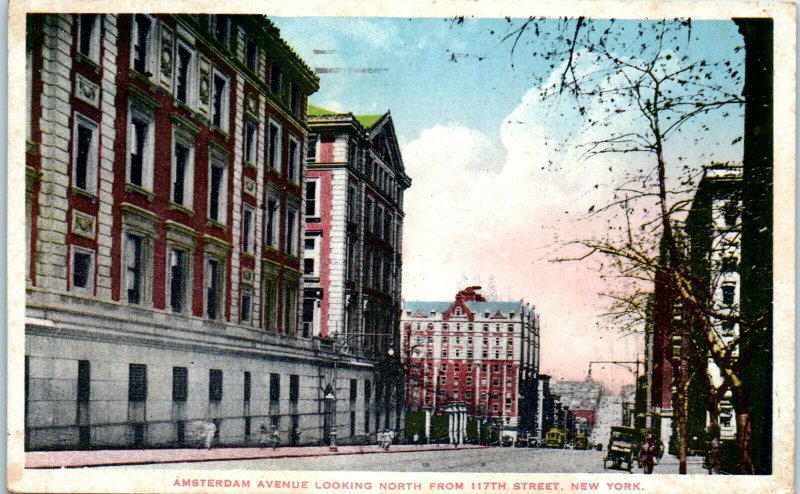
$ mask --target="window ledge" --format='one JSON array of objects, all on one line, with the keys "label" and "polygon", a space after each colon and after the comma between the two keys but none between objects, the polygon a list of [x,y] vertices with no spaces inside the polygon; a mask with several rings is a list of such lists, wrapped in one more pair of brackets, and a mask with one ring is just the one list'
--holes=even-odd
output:
[{"label": "window ledge", "polygon": [[149,72],[142,73],[137,70],[133,68],[130,68],[128,73],[130,78],[141,81],[146,83],[151,84],[151,79],[153,76],[153,74]]},{"label": "window ledge", "polygon": [[33,156],[38,156],[39,154],[39,148],[38,144],[27,139],[26,144],[26,153]]},{"label": "window ledge", "polygon": [[194,215],[194,211],[191,209],[178,203],[170,202],[168,208],[170,210],[177,211],[191,216]]},{"label": "window ledge", "polygon": [[126,192],[134,193],[145,197],[148,201],[152,202],[155,197],[154,193],[134,184],[126,183]]},{"label": "window ledge", "polygon": [[183,109],[192,114],[196,113],[197,111],[196,109],[192,107],[189,103],[183,102],[182,102],[176,98],[173,101],[175,106],[178,108]]},{"label": "window ledge", "polygon": [[244,166],[252,169],[257,170],[257,166],[255,163],[245,160],[244,161]]},{"label": "window ledge", "polygon": [[306,216],[305,218],[308,223],[319,223],[321,222],[321,218],[318,216]]},{"label": "window ledge", "polygon": [[89,191],[72,186],[71,190],[73,194],[86,197],[92,200],[92,201],[96,201],[97,200],[97,196],[91,192],[89,192]]},{"label": "window ledge", "polygon": [[274,246],[266,245],[264,247],[266,252],[278,253],[278,248]]},{"label": "window ledge", "polygon": [[98,61],[96,61],[85,55],[79,52],[75,52],[75,57],[77,61],[83,62],[91,66],[95,73],[99,75],[101,70],[101,68]]},{"label": "window ledge", "polygon": [[254,254],[249,252],[244,252],[244,250],[241,254],[242,258],[255,260],[255,258]]},{"label": "window ledge", "polygon": [[226,224],[223,223],[209,218],[207,221],[207,225],[223,229],[227,228]]},{"label": "window ledge", "polygon": [[223,139],[227,141],[229,137],[229,136],[228,132],[224,131],[223,129],[211,124],[210,129],[215,133],[222,137]]}]

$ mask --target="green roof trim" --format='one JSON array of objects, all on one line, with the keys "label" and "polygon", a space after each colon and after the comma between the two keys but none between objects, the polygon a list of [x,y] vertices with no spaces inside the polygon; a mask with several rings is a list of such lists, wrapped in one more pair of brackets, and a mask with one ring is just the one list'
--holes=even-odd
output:
[{"label": "green roof trim", "polygon": [[307,109],[307,114],[310,116],[325,116],[336,115],[341,114],[314,105],[308,104]]},{"label": "green roof trim", "polygon": [[381,115],[353,115],[365,129],[369,129],[377,123],[384,115],[380,114]]},{"label": "green roof trim", "polygon": [[329,110],[310,104],[308,104],[307,115],[311,117],[316,117],[335,116],[339,115],[344,116],[350,116],[358,121],[359,124],[365,129],[369,129],[379,122],[386,114],[364,115],[355,115],[349,112],[337,112]]}]

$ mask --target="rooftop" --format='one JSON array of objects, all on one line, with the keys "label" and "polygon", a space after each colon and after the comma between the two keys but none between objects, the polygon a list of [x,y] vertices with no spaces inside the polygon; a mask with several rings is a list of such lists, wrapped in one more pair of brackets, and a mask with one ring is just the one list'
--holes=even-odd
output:
[{"label": "rooftop", "polygon": [[[511,312],[519,312],[521,307],[521,301],[490,301],[482,302],[466,301],[465,303],[471,311],[480,314],[484,314],[488,310],[492,315],[498,311],[507,315]],[[440,313],[444,313],[455,302],[451,301],[406,301],[403,305],[403,311],[410,311],[414,314],[419,311],[426,315],[430,314],[431,310]]]},{"label": "rooftop", "polygon": [[386,114],[360,115],[356,115],[350,112],[337,112],[329,110],[313,105],[309,104],[307,112],[309,117],[335,117],[354,118],[363,128],[368,130],[380,121]]}]

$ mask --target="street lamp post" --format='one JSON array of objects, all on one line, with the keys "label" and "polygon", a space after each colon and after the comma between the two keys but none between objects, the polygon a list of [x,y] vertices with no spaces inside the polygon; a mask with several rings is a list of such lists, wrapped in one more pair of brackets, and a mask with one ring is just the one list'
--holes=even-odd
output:
[{"label": "street lamp post", "polygon": [[336,411],[335,413],[336,397],[334,392],[328,392],[324,397],[325,401],[329,404],[328,409],[330,412],[330,421],[331,421],[329,433],[329,450],[332,452],[337,452],[338,448],[336,442],[337,431],[336,424]]},{"label": "street lamp post", "polygon": [[[335,355],[333,362],[333,383],[329,392],[325,394],[324,398],[325,402],[330,404],[331,421],[329,435],[329,450],[332,452],[338,452],[338,447],[336,442],[338,433],[337,426],[337,414],[336,410],[337,398],[338,368],[338,362],[344,348],[348,346],[348,343],[357,337],[374,336],[395,336],[391,333],[352,333],[340,338],[337,334],[337,338],[332,347]],[[391,344],[386,354],[391,358],[394,354],[394,350]]]}]

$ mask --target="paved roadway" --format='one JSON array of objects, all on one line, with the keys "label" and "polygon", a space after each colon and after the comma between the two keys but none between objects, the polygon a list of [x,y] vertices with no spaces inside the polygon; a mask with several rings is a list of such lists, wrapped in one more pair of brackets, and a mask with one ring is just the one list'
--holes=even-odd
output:
[{"label": "paved roadway", "polygon": [[[606,453],[595,451],[561,450],[526,448],[489,448],[474,450],[455,450],[424,452],[381,453],[357,455],[325,456],[323,470],[330,471],[343,470],[417,472],[508,472],[525,473],[529,472],[552,473],[621,473],[613,470],[604,470],[602,459]],[[290,471],[319,470],[321,466],[319,457],[243,460],[132,466],[114,468],[233,470]],[[674,458],[665,458],[661,465],[656,467],[655,473],[678,473],[677,462]],[[688,473],[703,473],[697,459],[693,459]],[[632,473],[642,473],[635,466]]]}]

